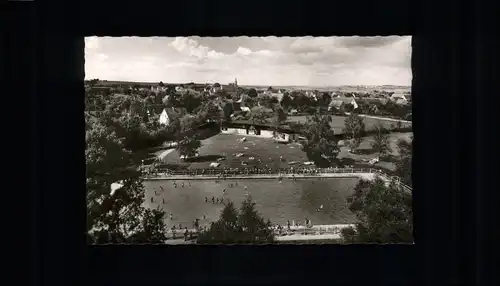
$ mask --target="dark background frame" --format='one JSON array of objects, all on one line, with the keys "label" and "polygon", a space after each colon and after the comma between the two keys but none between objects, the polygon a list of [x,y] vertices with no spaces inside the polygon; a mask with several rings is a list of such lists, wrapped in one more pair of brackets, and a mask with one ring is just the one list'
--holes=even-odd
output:
[{"label": "dark background frame", "polygon": [[[488,23],[468,14],[482,11],[479,6],[448,3],[437,7],[434,1],[397,1],[384,3],[366,2],[319,3],[292,1],[239,2],[221,1],[214,3],[186,0],[173,3],[169,1],[154,3],[123,1],[106,2],[92,1],[51,1],[47,3],[9,3],[12,23],[7,47],[11,66],[10,81],[17,89],[17,106],[20,100],[24,117],[29,106],[31,118],[23,117],[32,128],[28,158],[34,165],[30,187],[33,191],[34,226],[32,230],[34,254],[33,280],[51,285],[90,285],[211,284],[352,284],[414,285],[429,284],[481,284],[493,278],[493,268],[485,262],[493,260],[485,250],[495,242],[492,235],[486,235],[483,225],[492,225],[500,217],[487,212],[492,200],[485,193],[496,177],[494,161],[498,151],[492,147],[500,146],[492,134],[495,111],[498,101],[489,93],[492,82],[485,72],[499,69],[486,57],[492,37],[478,31]],[[256,36],[413,35],[412,51],[414,127],[414,180],[415,245],[227,246],[86,246],[84,231],[85,179],[83,96],[84,60],[84,36],[106,36],[224,36],[251,35]]]}]

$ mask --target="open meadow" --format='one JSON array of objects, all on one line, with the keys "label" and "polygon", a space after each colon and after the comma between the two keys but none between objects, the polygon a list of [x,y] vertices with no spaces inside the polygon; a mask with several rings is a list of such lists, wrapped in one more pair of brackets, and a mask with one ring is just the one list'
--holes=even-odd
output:
[{"label": "open meadow", "polygon": [[[378,119],[369,117],[364,117],[365,130],[370,131],[368,130],[373,130],[376,125],[380,122],[382,122],[383,126],[388,129],[392,129],[392,126],[396,126],[396,122],[389,120]],[[342,116],[332,115],[332,120],[330,124],[332,128],[335,132],[335,134],[343,134],[344,124],[346,117]],[[289,122],[294,122],[305,123],[307,116],[289,116],[288,119]],[[402,127],[406,127],[411,126],[411,123],[402,123]]]}]

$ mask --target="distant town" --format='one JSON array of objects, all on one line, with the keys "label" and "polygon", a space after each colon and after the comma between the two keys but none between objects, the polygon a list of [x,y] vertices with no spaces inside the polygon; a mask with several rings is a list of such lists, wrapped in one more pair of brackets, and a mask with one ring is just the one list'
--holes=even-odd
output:
[{"label": "distant town", "polygon": [[[191,93],[195,96],[210,96],[219,95],[221,99],[233,100],[243,106],[252,107],[252,102],[245,98],[255,98],[256,96],[269,97],[271,102],[282,102],[283,96],[290,97],[291,103],[286,106],[289,112],[299,112],[311,107],[326,108],[335,113],[354,110],[359,114],[382,115],[411,121],[411,87],[386,85],[380,86],[348,86],[326,87],[294,87],[238,85],[237,79],[232,83],[225,84],[215,83],[186,83],[182,84],[156,83],[140,83],[98,80],[86,80],[86,88],[92,81],[92,89],[126,94],[134,92],[143,92],[166,93],[164,101],[172,94],[176,97],[186,93]],[[300,106],[292,103],[296,98],[301,96],[311,99],[310,103]]]}]

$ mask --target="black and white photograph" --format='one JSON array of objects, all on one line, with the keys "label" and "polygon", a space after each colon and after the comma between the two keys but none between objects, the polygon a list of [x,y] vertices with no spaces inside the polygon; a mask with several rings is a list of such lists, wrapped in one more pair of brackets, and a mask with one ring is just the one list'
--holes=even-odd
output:
[{"label": "black and white photograph", "polygon": [[102,37],[85,37],[85,85],[87,240],[88,244],[319,244],[413,243],[412,148],[411,36],[340,37]]}]

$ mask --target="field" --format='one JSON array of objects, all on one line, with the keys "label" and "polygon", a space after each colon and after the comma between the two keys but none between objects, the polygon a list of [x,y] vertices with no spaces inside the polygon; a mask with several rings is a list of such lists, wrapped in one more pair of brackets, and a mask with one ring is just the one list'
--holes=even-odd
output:
[{"label": "field", "polygon": [[[308,161],[307,157],[298,144],[289,144],[287,145],[274,142],[272,139],[249,137],[234,135],[219,134],[207,139],[202,140],[202,146],[199,152],[199,157],[195,159],[197,161],[187,162],[181,159],[178,151],[173,151],[164,158],[163,164],[174,165],[179,165],[188,168],[208,168],[211,162],[215,162],[220,155],[227,159],[220,161],[220,167],[242,168],[255,166],[259,167],[282,168],[290,167],[291,166],[287,163],[291,161],[304,162]],[[239,158],[234,155],[237,153],[245,154]],[[246,138],[246,142],[239,142],[242,137]],[[280,161],[280,156],[283,156],[284,161]],[[243,160],[248,165],[242,165]],[[251,161],[250,157],[255,157]]]},{"label": "field", "polygon": [[[360,145],[356,154],[350,153],[347,147],[341,147],[340,152],[338,156],[339,159],[344,159],[348,158],[350,160],[357,161],[354,163],[355,167],[367,167],[369,166],[366,162],[374,158],[378,157],[378,154],[373,151],[371,146],[371,142],[373,142],[373,136],[369,136],[362,138],[364,139]],[[391,133],[389,139],[389,145],[391,149],[390,154],[393,158],[394,157],[399,155],[399,151],[397,147],[397,140],[402,139],[409,141],[412,133]],[[373,166],[378,167],[386,170],[393,171],[395,170],[395,165],[393,162],[381,161]]]},{"label": "field", "polygon": [[[347,209],[346,198],[350,195],[359,178],[336,178],[334,179],[304,179],[295,181],[291,180],[284,180],[280,184],[278,180],[268,179],[226,180],[219,183],[208,180],[195,180],[185,181],[182,188],[182,181],[176,181],[178,187],[174,187],[172,181],[162,180],[145,181],[146,193],[145,203],[147,207],[156,208],[162,208],[166,213],[165,221],[169,227],[173,225],[192,228],[194,219],[199,218],[202,226],[218,219],[220,213],[224,206],[222,203],[211,203],[211,197],[223,198],[224,202],[231,200],[239,208],[241,201],[245,199],[246,191],[256,203],[256,208],[266,219],[270,219],[273,224],[286,225],[287,220],[303,223],[306,217],[310,219],[313,224],[332,224],[351,223],[355,220],[353,214]],[[323,212],[317,210],[323,204]],[[235,184],[239,186],[229,187],[230,183]],[[173,215],[171,221],[169,216],[170,211]],[[225,187],[226,193],[221,192]],[[151,203],[151,197],[155,199]],[[205,197],[209,199],[205,203]],[[247,186],[247,191],[243,187]]]},{"label": "field", "polygon": [[[395,125],[397,123],[393,121],[377,119],[368,117],[364,117],[365,130],[372,130],[381,121],[385,128],[390,129],[393,124]],[[336,134],[342,134],[344,126],[345,118],[347,117],[333,115],[330,124],[334,130]],[[307,116],[289,116],[288,119],[289,122],[298,122],[302,123],[306,122]],[[403,123],[402,126],[403,128],[412,124]]]}]

